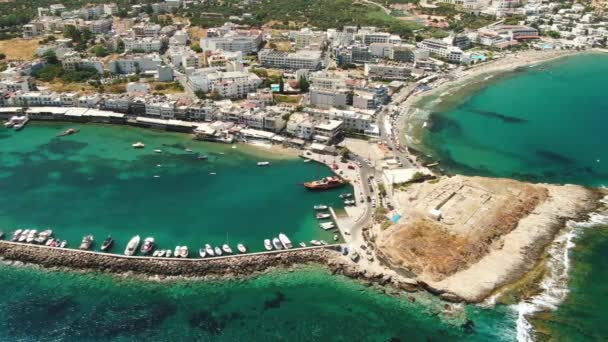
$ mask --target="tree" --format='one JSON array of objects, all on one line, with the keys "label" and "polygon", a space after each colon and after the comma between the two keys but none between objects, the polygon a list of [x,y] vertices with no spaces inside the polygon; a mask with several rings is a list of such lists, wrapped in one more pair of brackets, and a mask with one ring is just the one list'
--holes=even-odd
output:
[{"label": "tree", "polygon": [[207,98],[207,94],[204,91],[200,90],[196,90],[194,93],[197,97],[198,98],[202,100],[205,100]]},{"label": "tree", "polygon": [[284,81],[282,75],[279,81],[279,91],[281,94],[284,93]]},{"label": "tree", "polygon": [[197,43],[193,43],[190,47],[192,50],[198,53],[204,52],[203,51],[199,44]]},{"label": "tree", "polygon": [[93,53],[94,53],[96,57],[104,57],[110,54],[108,50],[105,46],[101,45],[96,45],[93,49]]},{"label": "tree", "polygon": [[7,56],[3,53],[0,53],[0,60],[4,60],[6,57]]},{"label": "tree", "polygon": [[308,92],[310,84],[309,83],[305,76],[300,76],[299,81],[299,87],[302,92]]},{"label": "tree", "polygon": [[45,52],[42,57],[48,64],[58,64],[59,62],[58,58],[57,58],[56,54],[53,50],[49,50]]},{"label": "tree", "polygon": [[217,90],[213,90],[210,95],[211,100],[216,101],[221,100],[221,96]]}]

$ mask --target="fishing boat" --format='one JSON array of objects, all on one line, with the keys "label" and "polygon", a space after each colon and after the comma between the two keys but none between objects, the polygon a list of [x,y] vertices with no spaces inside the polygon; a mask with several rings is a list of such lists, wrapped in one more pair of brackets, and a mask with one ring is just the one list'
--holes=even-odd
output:
[{"label": "fishing boat", "polygon": [[199,251],[199,255],[201,258],[205,258],[206,257],[206,253],[205,248],[200,248]]},{"label": "fishing boat", "polygon": [[114,239],[110,236],[108,236],[102,243],[101,247],[101,251],[109,251],[113,245],[114,241]]},{"label": "fishing boat", "polygon": [[124,254],[128,256],[133,256],[136,251],[140,243],[140,237],[141,236],[137,235],[133,237],[132,237],[130,241],[128,243],[125,250]]},{"label": "fishing boat", "polygon": [[181,246],[181,247],[179,251],[179,256],[183,258],[187,258],[189,254],[189,251],[187,246]]},{"label": "fishing boat", "polygon": [[272,246],[273,244],[274,249],[278,250],[282,250],[283,248],[283,247],[279,239],[275,237],[272,241]]},{"label": "fishing boat", "polygon": [[257,162],[257,166],[270,166],[270,162],[266,161],[260,161],[262,162]]},{"label": "fishing boat", "polygon": [[23,230],[21,229],[17,229],[13,234],[12,239],[11,237],[11,241],[15,242],[16,241],[18,240]]},{"label": "fishing boat", "polygon": [[228,244],[223,244],[222,249],[222,251],[228,254],[232,254],[233,252],[231,248]]},{"label": "fishing boat", "polygon": [[320,227],[325,230],[329,230],[335,228],[335,224],[332,222],[324,222],[320,224]]},{"label": "fishing boat", "polygon": [[348,183],[347,181],[337,176],[329,176],[331,177],[326,177],[319,180],[308,182],[303,183],[304,187],[310,190],[325,190],[334,188],[342,186]]},{"label": "fishing boat", "polygon": [[304,248],[305,246],[306,248],[306,244],[304,242],[300,242],[302,243],[299,243],[300,247]]},{"label": "fishing boat", "polygon": [[326,205],[315,205],[314,208],[316,210],[327,210],[328,208],[328,206]]},{"label": "fishing boat", "polygon": [[222,249],[221,251],[220,247],[215,247],[214,249],[215,255],[220,256],[222,255]]},{"label": "fishing boat", "polygon": [[316,246],[320,246],[321,244],[321,242],[317,240],[312,240],[311,239],[310,244]]},{"label": "fishing boat", "polygon": [[162,153],[162,150],[160,149],[154,149],[153,151],[156,153]]},{"label": "fishing boat", "polygon": [[237,250],[241,253],[246,253],[247,251],[246,247],[241,243],[238,243],[237,246]]},{"label": "fishing boat", "polygon": [[215,254],[214,250],[211,245],[207,244],[205,246],[205,251],[207,255],[211,257],[215,256]]},{"label": "fishing boat", "polygon": [[146,145],[142,142],[137,142],[133,144],[132,143],[132,147],[138,149],[144,148],[145,146]]},{"label": "fishing boat", "polygon": [[165,256],[167,257],[171,257],[172,255],[172,251],[170,249],[166,249],[168,250],[165,250]]},{"label": "fishing boat", "polygon": [[285,234],[281,233],[279,235],[279,239],[282,245],[285,249],[289,249],[293,247],[292,243],[288,237]]},{"label": "fishing boat", "polygon": [[88,235],[84,236],[79,247],[79,249],[83,250],[87,250],[90,249],[94,241],[94,239],[92,235]]},{"label": "fishing boat", "polygon": [[271,242],[269,239],[265,239],[264,241],[264,245],[265,249],[269,251],[273,249]]},{"label": "fishing boat", "polygon": [[318,219],[326,219],[331,217],[331,215],[327,213],[319,213],[314,216]]},{"label": "fishing boat", "polygon": [[60,248],[66,248],[68,244],[67,241],[68,240],[63,240],[59,245]]},{"label": "fishing boat", "polygon": [[154,248],[155,244],[155,241],[153,237],[148,237],[144,239],[144,242],[140,250],[141,253],[145,255],[149,254]]},{"label": "fishing boat", "polygon": [[37,235],[37,230],[30,230],[30,231],[27,236],[25,242],[28,243],[32,243],[36,237]]}]

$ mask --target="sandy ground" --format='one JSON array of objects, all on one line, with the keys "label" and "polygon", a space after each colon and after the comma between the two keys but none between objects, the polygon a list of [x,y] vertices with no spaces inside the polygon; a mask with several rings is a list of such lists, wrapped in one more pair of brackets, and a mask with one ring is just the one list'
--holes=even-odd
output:
[{"label": "sandy ground", "polygon": [[30,40],[18,38],[13,39],[0,41],[0,52],[5,54],[8,61],[17,60],[32,60],[35,56],[36,50],[39,46],[39,39],[32,39]]},{"label": "sandy ground", "polygon": [[[525,183],[511,180],[474,177],[455,176],[434,184],[428,183],[410,186],[395,197],[404,213],[403,223],[392,227],[380,235],[377,245],[393,268],[416,273],[418,279],[439,292],[445,292],[469,302],[480,302],[498,289],[518,279],[535,265],[545,248],[564,225],[565,220],[576,218],[592,209],[597,198],[593,192],[579,186],[563,186]],[[444,217],[439,221],[431,220],[428,208],[440,206]],[[456,191],[441,191],[452,186]]]}]

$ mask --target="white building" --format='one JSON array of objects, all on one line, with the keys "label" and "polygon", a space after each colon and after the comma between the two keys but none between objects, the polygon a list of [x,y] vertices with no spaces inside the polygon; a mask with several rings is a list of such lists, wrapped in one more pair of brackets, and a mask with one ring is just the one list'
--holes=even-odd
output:
[{"label": "white building", "polygon": [[258,58],[261,65],[265,67],[272,68],[297,70],[301,69],[316,70],[321,67],[321,51],[315,50],[301,50],[293,53],[289,53],[270,49],[264,49],[258,53]]},{"label": "white building", "polygon": [[149,37],[143,38],[123,38],[124,48],[125,46],[125,51],[140,51],[148,53],[151,52],[159,52],[162,46],[162,42],[160,39]]},{"label": "white building", "polygon": [[188,77],[188,82],[194,90],[200,90],[204,92],[217,92],[223,98],[242,98],[246,97],[248,93],[256,91],[262,81],[258,76],[252,73],[235,71],[236,72],[224,72],[220,71],[216,68],[207,68],[205,69],[200,69]]}]

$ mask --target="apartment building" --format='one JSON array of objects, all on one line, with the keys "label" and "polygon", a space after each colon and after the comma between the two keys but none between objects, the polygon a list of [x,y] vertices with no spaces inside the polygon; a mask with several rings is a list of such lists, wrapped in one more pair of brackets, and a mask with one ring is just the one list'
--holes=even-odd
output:
[{"label": "apartment building", "polygon": [[162,47],[162,43],[161,39],[150,37],[145,37],[143,38],[123,38],[124,48],[125,46],[125,51],[142,51],[147,53],[152,52],[159,52]]},{"label": "apartment building", "polygon": [[379,80],[406,80],[410,78],[411,74],[412,68],[408,66],[397,65],[387,64],[372,64],[366,63],[364,67],[364,75],[369,78]]},{"label": "apartment building", "polygon": [[260,64],[265,67],[272,68],[296,70],[304,69],[311,70],[318,70],[321,66],[321,58],[322,52],[315,50],[302,50],[291,53],[268,49],[265,49],[259,52],[258,57]]},{"label": "apartment building", "polygon": [[127,74],[158,70],[161,65],[162,61],[158,54],[151,54],[142,56],[134,55],[130,56],[128,55],[116,60],[110,62],[109,66],[109,70],[114,73],[119,74]]},{"label": "apartment building", "polygon": [[262,31],[254,29],[249,30],[231,30],[227,31],[219,30],[211,31],[211,36],[208,31],[208,36],[200,39],[200,45],[203,50],[221,50],[233,52],[241,51],[244,54],[257,53],[262,42]]}]

